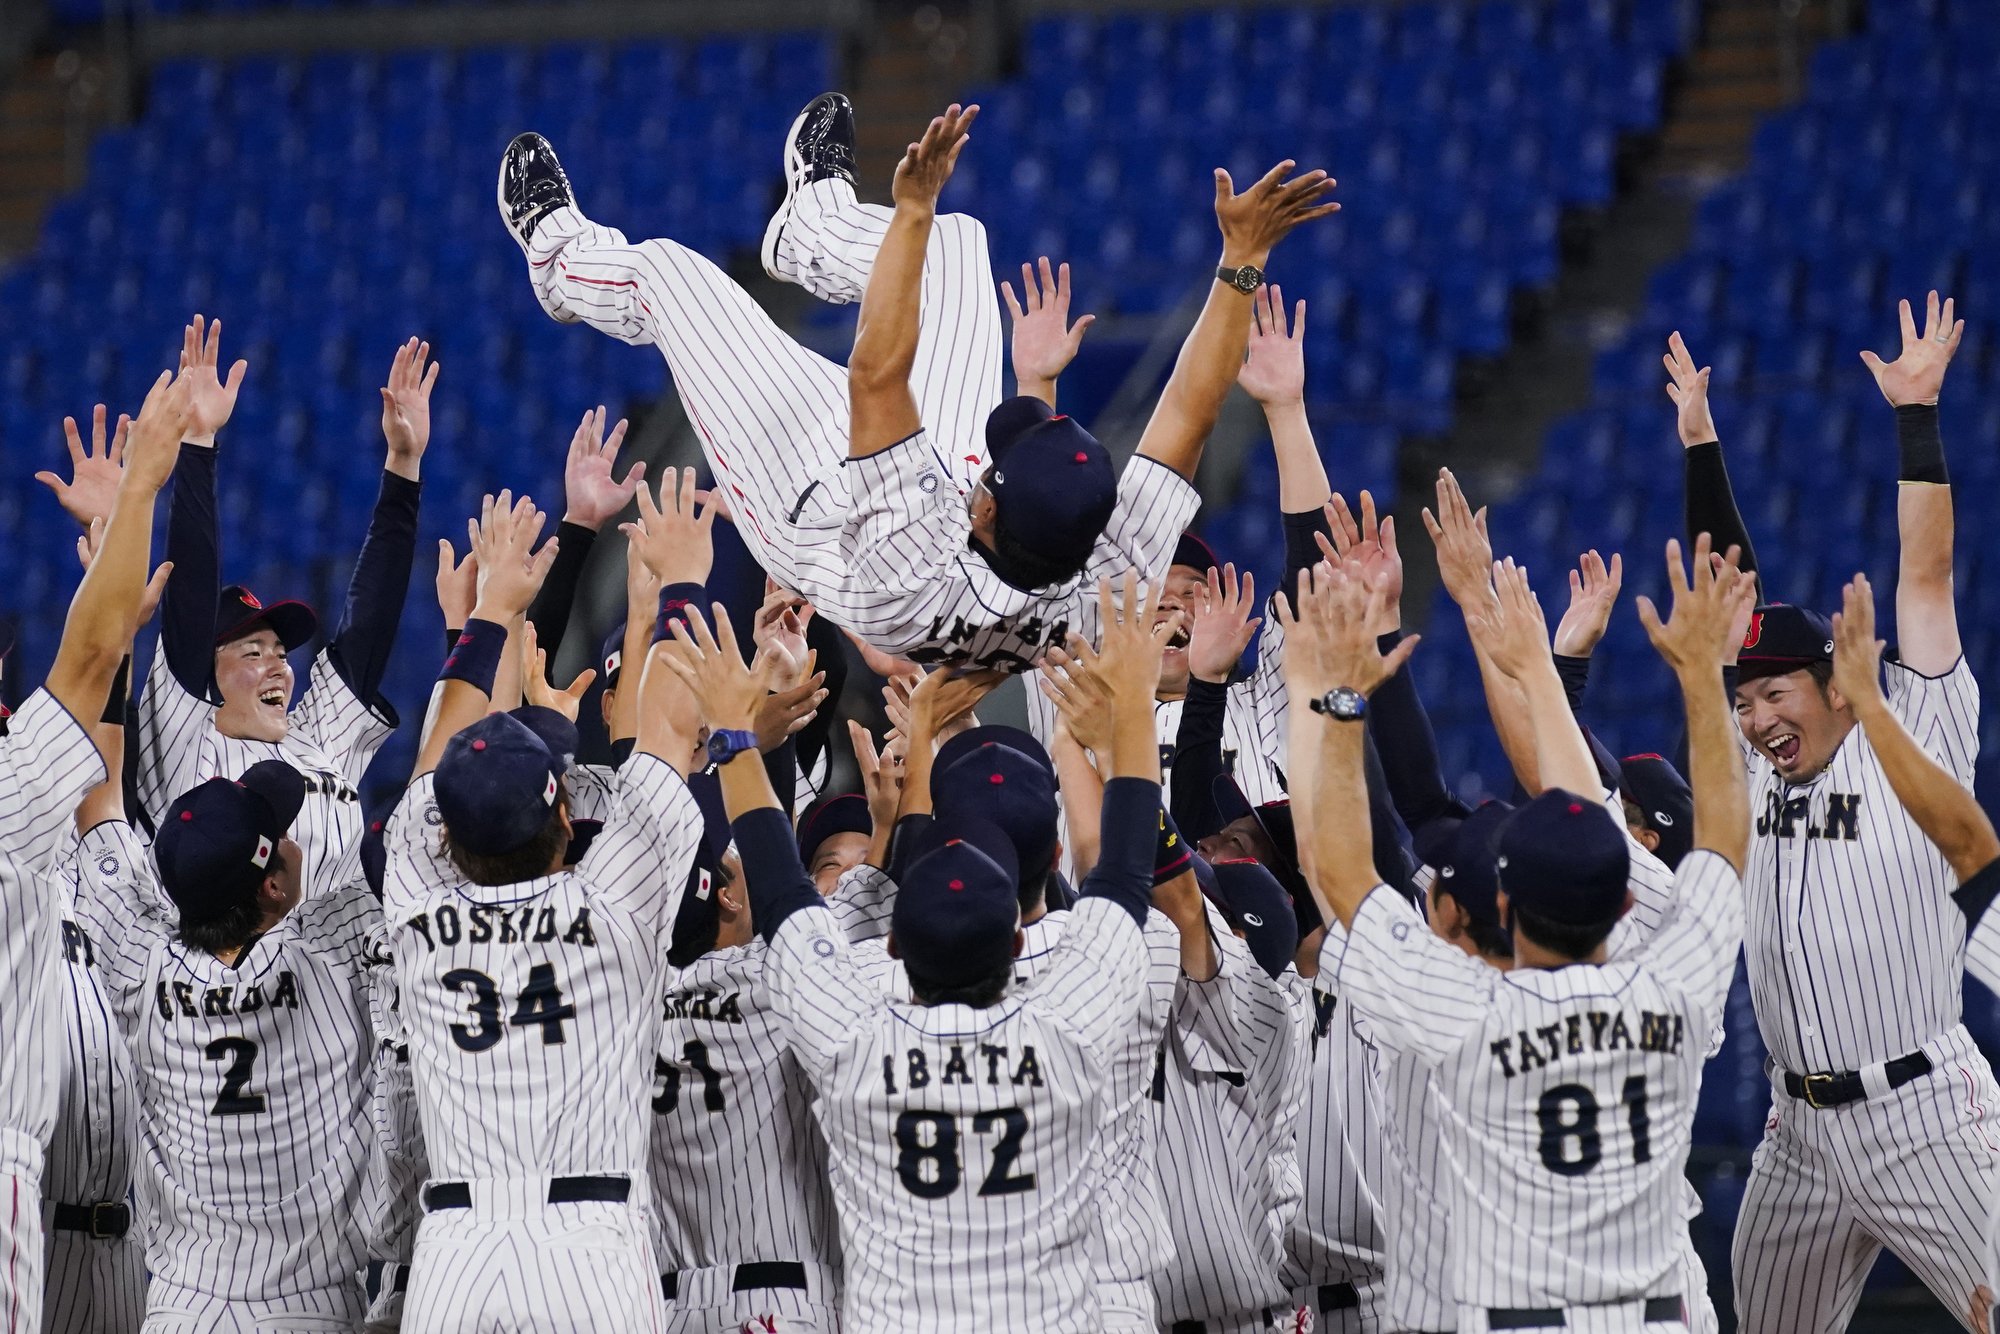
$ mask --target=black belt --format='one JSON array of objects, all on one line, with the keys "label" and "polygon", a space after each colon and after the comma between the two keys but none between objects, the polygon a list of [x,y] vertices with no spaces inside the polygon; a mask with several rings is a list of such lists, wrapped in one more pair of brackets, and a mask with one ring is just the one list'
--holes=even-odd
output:
[{"label": "black belt", "polygon": [[104,1202],[85,1205],[57,1204],[53,1208],[52,1225],[55,1229],[86,1234],[94,1239],[121,1239],[129,1232],[131,1220],[130,1207],[123,1203]]},{"label": "black belt", "polygon": [[[804,1290],[809,1287],[805,1264],[798,1262],[751,1262],[734,1267],[730,1291],[737,1292],[771,1289],[789,1289]],[[670,1302],[679,1299],[679,1276],[677,1272],[667,1272],[660,1277],[663,1299]]]},{"label": "black belt", "polygon": [[[1501,1308],[1487,1310],[1488,1328],[1495,1331],[1567,1327],[1564,1308]],[[1644,1320],[1649,1323],[1662,1322],[1685,1322],[1682,1298],[1676,1295],[1646,1299],[1644,1306]]]},{"label": "black belt", "polygon": [[[1817,1109],[1826,1109],[1864,1100],[1867,1096],[1860,1072],[1820,1073],[1801,1076],[1786,1070],[1784,1074],[1784,1086],[1789,1095]],[[1919,1051],[1885,1062],[1883,1069],[1890,1089],[1899,1088],[1931,1073],[1935,1066],[1926,1053]]]},{"label": "black belt", "polygon": [[364,1281],[364,1293],[370,1304],[386,1290],[393,1293],[403,1293],[407,1291],[409,1280],[409,1266],[394,1261],[370,1260],[368,1265]]},{"label": "black belt", "polygon": [[[628,1200],[631,1187],[629,1178],[618,1176],[554,1177],[550,1182],[546,1199],[549,1204],[584,1202],[624,1203]],[[428,1186],[423,1192],[423,1203],[427,1212],[471,1207],[471,1186],[464,1182],[445,1182]]]},{"label": "black belt", "polygon": [[1321,1314],[1360,1308],[1361,1303],[1358,1289],[1353,1283],[1342,1282],[1318,1286],[1316,1294],[1318,1309]]}]

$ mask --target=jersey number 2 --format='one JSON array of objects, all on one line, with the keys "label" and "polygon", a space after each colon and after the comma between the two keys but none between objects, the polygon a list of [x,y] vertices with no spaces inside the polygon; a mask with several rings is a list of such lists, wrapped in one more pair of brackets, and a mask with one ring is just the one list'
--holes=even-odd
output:
[{"label": "jersey number 2", "polygon": [[[460,968],[445,973],[440,981],[446,988],[461,992],[470,991],[472,1000],[469,1016],[475,1023],[455,1023],[448,1026],[453,1042],[464,1051],[483,1052],[497,1044],[505,1034],[500,1018],[501,1001],[495,980],[479,970]],[[564,1022],[575,1018],[575,1007],[565,1002],[551,963],[533,964],[509,1021],[516,1028],[540,1026],[543,1046],[565,1044]]]},{"label": "jersey number 2", "polygon": [[[923,1199],[942,1199],[957,1191],[962,1179],[957,1118],[947,1113],[905,1111],[898,1116],[894,1136],[898,1152],[895,1170],[907,1191]],[[985,1135],[1000,1130],[990,1168],[977,1193],[983,1197],[1009,1195],[1035,1189],[1034,1173],[1017,1175],[1013,1173],[1028,1127],[1027,1115],[1016,1107],[975,1114],[971,1119],[973,1134]]]},{"label": "jersey number 2", "polygon": [[[1541,1160],[1550,1171],[1567,1176],[1583,1175],[1594,1169],[1603,1158],[1602,1138],[1598,1126],[1601,1108],[1591,1088],[1578,1084],[1566,1084],[1547,1089],[1538,1103],[1537,1116],[1541,1133],[1539,1147]],[[1645,1075],[1636,1075],[1625,1080],[1621,1094],[1633,1143],[1633,1162],[1642,1165],[1650,1160],[1650,1126]],[[1575,1144],[1574,1157],[1568,1146],[1572,1140]]]},{"label": "jersey number 2", "polygon": [[259,1051],[255,1042],[243,1037],[224,1037],[210,1042],[203,1049],[204,1058],[212,1062],[230,1061],[224,1073],[222,1089],[211,1109],[211,1116],[229,1116],[263,1114],[267,1109],[264,1095],[246,1092]]}]

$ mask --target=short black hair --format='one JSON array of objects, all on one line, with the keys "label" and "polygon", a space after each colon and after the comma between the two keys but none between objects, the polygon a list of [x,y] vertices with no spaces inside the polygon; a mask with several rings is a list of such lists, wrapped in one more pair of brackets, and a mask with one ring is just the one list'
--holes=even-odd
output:
[{"label": "short black hair", "polygon": [[[1512,955],[1512,942],[1506,930],[1497,922],[1483,920],[1467,910],[1466,917],[1466,930],[1476,949],[1483,955],[1504,958]],[[1450,898],[1456,903],[1463,905],[1444,885],[1441,879],[1431,885],[1431,894],[1437,898]]]},{"label": "short black hair", "polygon": [[[177,939],[185,946],[212,955],[242,948],[259,934],[263,911],[254,890],[249,896],[204,919],[192,920],[183,912],[177,927]],[[266,876],[282,872],[285,867],[282,849],[273,847]]]},{"label": "short black hair", "polygon": [[1054,872],[1053,859],[1051,865],[1036,876],[1023,875],[1018,884],[1017,899],[1019,908],[1024,918],[1046,905],[1047,893]]},{"label": "short black hair", "polygon": [[1829,686],[1833,678],[1834,664],[1829,660],[1814,660],[1806,663],[1804,669],[1818,687],[1823,699],[1827,698]]},{"label": "short black hair", "polygon": [[1600,923],[1577,925],[1555,922],[1509,904],[1515,937],[1524,937],[1539,946],[1567,959],[1580,960],[1587,957],[1603,944],[1617,924],[1619,917]]},{"label": "short black hair", "polygon": [[550,867],[568,844],[570,836],[561,819],[570,807],[566,787],[559,778],[556,800],[543,826],[526,842],[507,852],[489,855],[470,852],[452,841],[446,827],[445,852],[451,862],[472,883],[487,887],[496,887],[520,883],[547,875]]},{"label": "short black hair", "polygon": [[944,985],[925,979],[919,970],[904,960],[913,998],[921,1005],[961,1004],[977,1009],[988,1008],[1001,1000],[1013,976],[1014,960],[1010,957],[1004,966],[985,976],[956,986]]},{"label": "short black hair", "polygon": [[990,568],[1005,582],[1018,590],[1032,592],[1067,582],[1083,573],[1084,565],[1051,559],[1048,555],[1023,542],[1008,531],[995,517],[993,548],[980,548]]}]

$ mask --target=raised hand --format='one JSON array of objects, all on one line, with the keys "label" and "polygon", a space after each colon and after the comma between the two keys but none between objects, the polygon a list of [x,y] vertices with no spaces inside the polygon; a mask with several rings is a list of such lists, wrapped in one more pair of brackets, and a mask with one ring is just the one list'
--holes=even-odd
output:
[{"label": "raised hand", "polygon": [[447,629],[461,630],[471,616],[477,598],[478,563],[470,546],[464,561],[458,561],[448,539],[439,539],[435,581],[436,596]]},{"label": "raised hand", "polygon": [[811,722],[830,693],[823,688],[825,674],[812,671],[813,655],[808,654],[805,673],[791,685],[782,684],[779,673],[785,670],[776,650],[765,649],[756,654],[759,664],[768,664],[770,689],[756,714],[753,729],[757,732],[759,749],[768,753]]},{"label": "raised hand", "polygon": [[1492,548],[1487,529],[1487,510],[1483,506],[1475,513],[1470,507],[1456,479],[1449,469],[1441,469],[1436,487],[1437,512],[1427,508],[1422,512],[1425,525],[1436,547],[1440,577],[1452,599],[1463,609],[1471,609],[1492,600]]},{"label": "raised hand", "polygon": [[701,502],[694,469],[667,468],[660,480],[658,504],[646,486],[637,487],[639,519],[621,524],[619,528],[663,586],[684,583],[705,584],[713,564],[712,530],[716,508]]},{"label": "raised hand", "polygon": [[753,643],[760,652],[768,650],[777,658],[778,690],[790,689],[807,673],[810,654],[806,640],[806,629],[815,614],[814,608],[796,593],[772,585],[768,590],[753,624]]},{"label": "raised hand", "polygon": [[1331,545],[1324,535],[1315,535],[1323,554],[1333,564],[1348,568],[1350,574],[1358,574],[1366,587],[1383,589],[1387,598],[1378,606],[1377,634],[1387,634],[1400,628],[1400,602],[1405,574],[1396,541],[1393,517],[1379,518],[1371,492],[1364,489],[1360,494],[1361,513],[1358,523],[1344,497],[1336,493],[1323,509],[1333,536]]},{"label": "raised hand", "polygon": [[1739,553],[1733,547],[1719,563],[1711,559],[1710,538],[1705,532],[1697,538],[1692,561],[1692,578],[1684,564],[1681,543],[1670,539],[1665,548],[1668,579],[1673,595],[1671,619],[1663,623],[1652,600],[1642,595],[1636,601],[1639,617],[1657,651],[1684,681],[1719,675],[1744,603],[1755,599],[1755,576],[1738,572],[1735,563]]},{"label": "raised hand", "polygon": [[622,481],[614,480],[614,462],[628,430],[628,422],[621,418],[606,437],[604,426],[607,410],[601,406],[585,413],[570,442],[564,468],[566,511],[562,520],[595,531],[624,508],[640,488],[647,469],[644,460],[633,463]]},{"label": "raised hand", "polygon": [[52,489],[61,507],[87,529],[93,520],[108,519],[120,480],[126,439],[132,424],[131,417],[121,414],[107,445],[105,405],[99,404],[93,410],[90,448],[86,452],[74,417],[63,418],[64,434],[72,464],[72,480],[66,485],[57,473],[45,470],[34,474],[35,479]]},{"label": "raised hand", "polygon": [[1091,313],[1080,316],[1072,326],[1068,318],[1071,298],[1069,265],[1064,263],[1052,273],[1050,259],[1041,257],[1038,271],[1027,263],[1022,265],[1022,293],[1018,300],[1010,283],[1002,281],[1001,288],[1013,322],[1011,357],[1020,393],[1052,398],[1055,381],[1075,357],[1085,333],[1096,318]]},{"label": "raised hand", "polygon": [[552,538],[536,551],[535,545],[548,517],[525,495],[516,501],[507,489],[483,498],[481,518],[467,523],[473,554],[477,564],[475,618],[505,625],[524,615],[547,575],[557,553],[558,541]]},{"label": "raised hand", "polygon": [[157,493],[171,477],[192,417],[193,385],[189,376],[163,372],[151,387],[127,435],[123,461],[124,472],[122,485],[137,485]]},{"label": "raised hand", "polygon": [[1281,288],[1269,282],[1252,297],[1253,321],[1243,365],[1238,373],[1237,383],[1264,407],[1303,403],[1305,376],[1303,349],[1306,301],[1298,300],[1289,331]]},{"label": "raised hand", "polygon": [[1843,589],[1843,608],[1831,618],[1834,633],[1833,684],[1850,705],[1862,706],[1882,699],[1880,664],[1885,643],[1875,637],[1875,608],[1871,584],[1865,575],[1858,574]]},{"label": "raised hand", "polygon": [[1099,579],[1097,593],[1100,615],[1100,645],[1095,649],[1079,636],[1072,635],[1068,652],[1082,663],[1083,668],[1101,678],[1118,710],[1137,708],[1141,700],[1149,716],[1158,688],[1164,650],[1184,622],[1186,613],[1178,611],[1160,617],[1158,584],[1141,586],[1135,572],[1124,575],[1122,595],[1114,599],[1110,579]]},{"label": "raised hand", "polygon": [[1941,305],[1938,291],[1928,293],[1925,323],[1921,336],[1917,333],[1909,300],[1901,300],[1898,306],[1902,340],[1901,352],[1894,361],[1885,363],[1873,351],[1861,351],[1860,357],[1873,375],[1886,400],[1894,407],[1938,403],[1945,371],[1961,343],[1965,322],[1955,319],[1955,300],[1946,298]]},{"label": "raised hand", "polygon": [[1076,745],[1099,757],[1100,766],[1107,766],[1113,733],[1113,699],[1107,683],[1078,658],[1061,648],[1053,646],[1045,656],[1040,674],[1040,687],[1044,695],[1057,709],[1062,728]]},{"label": "raised hand", "polygon": [[1608,566],[1594,548],[1580,558],[1579,567],[1569,572],[1570,602],[1554,633],[1554,653],[1568,657],[1589,657],[1605,632],[1622,585],[1622,557],[1615,551]]},{"label": "raised hand", "polygon": [[981,109],[976,105],[964,106],[953,102],[942,115],[933,118],[920,140],[909,144],[897,166],[892,184],[892,199],[897,206],[934,211],[938,197],[953,171],[958,157],[969,137],[968,130]]},{"label": "raised hand", "polygon": [[1677,426],[1681,443],[1687,448],[1719,439],[1710,411],[1707,397],[1711,372],[1709,366],[1697,369],[1680,333],[1676,331],[1670,335],[1667,354],[1662,359],[1671,379],[1665,390],[1677,409]]},{"label": "raised hand", "polygon": [[1422,636],[1405,637],[1386,657],[1379,650],[1374,624],[1379,622],[1389,598],[1386,583],[1371,584],[1342,570],[1324,565],[1301,571],[1294,600],[1278,598],[1275,611],[1286,636],[1285,680],[1296,704],[1342,685],[1368,696],[1403,667]]},{"label": "raised hand", "polygon": [[1239,195],[1227,170],[1215,168],[1215,210],[1224,241],[1223,262],[1226,266],[1264,265],[1272,248],[1301,223],[1337,212],[1339,203],[1321,203],[1337,183],[1323,170],[1315,170],[1297,178],[1286,179],[1298,164],[1289,158],[1275,166],[1247,190]]},{"label": "raised hand", "polygon": [[1005,679],[1005,673],[989,670],[977,671],[946,667],[928,672],[909,694],[907,734],[914,739],[927,738],[934,744],[947,738],[961,721],[967,725],[976,707]]},{"label": "raised hand", "polygon": [[528,622],[522,641],[522,686],[526,704],[555,710],[573,722],[577,720],[582,700],[597,674],[595,669],[586,669],[565,688],[558,691],[547,678],[546,652],[539,646],[537,632],[533,622]]},{"label": "raised hand", "polygon": [[420,461],[427,447],[431,432],[430,395],[439,373],[439,363],[427,363],[431,346],[413,337],[398,347],[386,385],[381,388],[382,408],[382,428],[388,450],[388,470],[414,481],[418,478]]},{"label": "raised hand", "polygon": [[205,326],[204,317],[198,312],[184,329],[184,339],[180,365],[181,373],[190,383],[189,414],[185,429],[185,442],[202,447],[213,447],[216,434],[228,421],[233,412],[241,385],[247,371],[247,361],[239,360],[230,367],[226,380],[219,377],[219,342],[222,325],[220,318]]},{"label": "raised hand", "polygon": [[718,603],[713,606],[715,633],[697,608],[687,607],[685,622],[677,617],[670,623],[671,643],[657,646],[653,651],[683,682],[697,701],[703,720],[713,729],[752,730],[770,688],[772,665],[768,655],[759,655],[754,663],[744,662],[727,610]]},{"label": "raised hand", "polygon": [[[142,627],[151,620],[163,596],[165,587],[174,567],[170,560],[157,566],[142,592],[135,628]],[[77,538],[76,549],[81,566],[87,573],[101,549],[106,519],[93,517],[84,533]]]},{"label": "raised hand", "polygon": [[1213,683],[1226,685],[1262,620],[1251,615],[1257,604],[1253,574],[1246,572],[1239,581],[1233,562],[1219,572],[1211,567],[1207,574],[1207,594],[1193,613],[1186,653],[1190,671],[1196,678]]},{"label": "raised hand", "polygon": [[877,832],[891,828],[895,822],[902,792],[902,772],[899,758],[886,746],[879,754],[871,734],[858,722],[851,719],[846,723],[871,819]]},{"label": "raised hand", "polygon": [[1486,649],[1496,667],[1517,681],[1546,665],[1552,667],[1551,648],[1545,619],[1538,599],[1528,581],[1528,571],[1510,557],[1492,564],[1494,601],[1481,610],[1465,611],[1469,629]]}]

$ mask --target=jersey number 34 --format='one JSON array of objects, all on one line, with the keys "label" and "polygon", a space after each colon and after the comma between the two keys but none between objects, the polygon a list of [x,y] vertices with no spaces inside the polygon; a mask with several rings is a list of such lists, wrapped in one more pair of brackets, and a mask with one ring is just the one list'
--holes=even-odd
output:
[{"label": "jersey number 34", "polygon": [[[468,1052],[484,1052],[499,1043],[507,1031],[500,1018],[501,998],[496,980],[480,970],[461,968],[446,972],[440,980],[445,988],[470,995],[469,1023],[452,1023],[448,1029],[455,1045]],[[540,1027],[542,1045],[559,1045],[566,1042],[565,1022],[576,1018],[575,1006],[566,1002],[551,963],[533,964],[507,1023],[515,1028]]]}]

